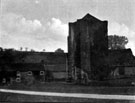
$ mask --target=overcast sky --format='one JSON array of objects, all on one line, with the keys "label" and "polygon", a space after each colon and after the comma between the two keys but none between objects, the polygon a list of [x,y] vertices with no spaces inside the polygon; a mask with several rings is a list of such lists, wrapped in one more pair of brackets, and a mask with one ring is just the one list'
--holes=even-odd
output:
[{"label": "overcast sky", "polygon": [[109,25],[108,28],[108,35],[114,35],[112,34],[122,35],[128,37],[129,41],[127,48],[131,48],[135,55],[135,0],[0,0],[0,46],[6,48],[13,48],[18,49],[21,47],[25,48],[26,47],[30,48],[28,49],[33,49],[41,51],[46,48],[46,51],[53,51],[57,49],[57,48],[61,48],[65,51],[67,51],[67,43],[68,27],[68,23],[71,22],[76,21],[76,19],[80,19],[88,13],[100,19],[101,20],[108,20]]}]

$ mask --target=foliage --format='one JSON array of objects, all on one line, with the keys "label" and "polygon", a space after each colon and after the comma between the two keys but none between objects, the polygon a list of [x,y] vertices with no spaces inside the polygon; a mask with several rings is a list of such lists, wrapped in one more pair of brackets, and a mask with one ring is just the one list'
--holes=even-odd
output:
[{"label": "foliage", "polygon": [[1,48],[0,46],[0,52],[4,51],[3,50],[2,46]]},{"label": "foliage", "polygon": [[43,53],[44,52],[47,50],[43,49]]},{"label": "foliage", "polygon": [[6,49],[2,52],[2,56],[1,54],[0,59],[1,63],[9,63],[7,64],[14,62],[15,57],[14,54],[14,49]]},{"label": "foliage", "polygon": [[124,36],[113,35],[109,35],[108,38],[108,43],[109,49],[117,50],[118,49],[125,49],[125,46],[128,42],[128,38]]},{"label": "foliage", "polygon": [[62,48],[57,48],[59,49],[55,50],[56,53],[64,53],[64,50],[60,49]]}]

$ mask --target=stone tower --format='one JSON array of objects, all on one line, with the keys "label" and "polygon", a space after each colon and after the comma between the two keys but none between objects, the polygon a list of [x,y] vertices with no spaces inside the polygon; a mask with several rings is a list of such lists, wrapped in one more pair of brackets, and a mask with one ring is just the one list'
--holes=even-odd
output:
[{"label": "stone tower", "polygon": [[89,79],[93,79],[98,75],[98,71],[102,66],[104,64],[104,57],[108,55],[108,43],[107,30],[107,26],[108,22],[106,21],[102,21],[96,18],[89,14],[87,14],[87,15],[73,23],[69,23],[69,27],[68,46],[68,74],[69,78],[75,79],[81,79],[82,72],[87,73],[87,75]]}]

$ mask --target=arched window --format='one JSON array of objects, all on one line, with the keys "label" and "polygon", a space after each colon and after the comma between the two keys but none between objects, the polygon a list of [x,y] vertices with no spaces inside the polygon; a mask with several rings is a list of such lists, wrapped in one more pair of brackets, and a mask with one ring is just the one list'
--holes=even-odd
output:
[{"label": "arched window", "polygon": [[22,76],[21,75],[20,71],[17,71],[17,75],[16,73],[17,77],[18,77]]},{"label": "arched window", "polygon": [[16,78],[16,82],[21,82],[21,78],[17,77],[19,78]]},{"label": "arched window", "polygon": [[27,74],[28,75],[32,75],[32,71],[28,71]]},{"label": "arched window", "polygon": [[40,75],[44,75],[46,73],[44,71],[40,71]]}]

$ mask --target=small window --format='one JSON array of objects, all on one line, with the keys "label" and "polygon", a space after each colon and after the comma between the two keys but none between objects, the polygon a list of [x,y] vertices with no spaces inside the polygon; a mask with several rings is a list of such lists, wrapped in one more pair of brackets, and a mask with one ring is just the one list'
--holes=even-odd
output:
[{"label": "small window", "polygon": [[28,71],[28,75],[32,75],[32,71]]},{"label": "small window", "polygon": [[6,78],[3,78],[2,81],[2,83],[6,83]]},{"label": "small window", "polygon": [[20,71],[17,71],[17,76],[20,77],[21,75]]},{"label": "small window", "polygon": [[16,82],[21,82],[21,78],[16,78]]},{"label": "small window", "polygon": [[40,75],[44,75],[45,74],[44,71],[40,71]]}]

